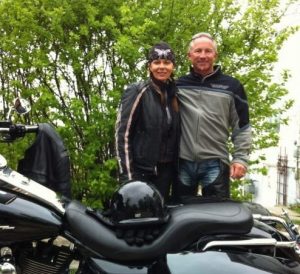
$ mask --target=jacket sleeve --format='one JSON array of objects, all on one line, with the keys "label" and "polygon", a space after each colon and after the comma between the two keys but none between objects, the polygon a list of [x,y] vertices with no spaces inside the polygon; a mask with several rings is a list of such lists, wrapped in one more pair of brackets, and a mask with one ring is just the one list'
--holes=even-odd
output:
[{"label": "jacket sleeve", "polygon": [[249,110],[247,98],[243,86],[239,83],[238,92],[234,96],[234,102],[231,107],[231,115],[230,120],[232,131],[232,135],[231,137],[233,145],[232,160],[231,162],[234,163],[235,162],[240,163],[247,167],[249,159],[250,150],[252,141],[252,135],[251,128],[249,120]]},{"label": "jacket sleeve", "polygon": [[115,130],[116,155],[117,157],[119,167],[120,177],[122,181],[132,180],[134,172],[133,168],[132,137],[133,130],[135,126],[136,121],[141,103],[143,93],[139,91],[139,90],[136,84],[132,84],[125,90],[122,96],[120,106],[118,112]]}]

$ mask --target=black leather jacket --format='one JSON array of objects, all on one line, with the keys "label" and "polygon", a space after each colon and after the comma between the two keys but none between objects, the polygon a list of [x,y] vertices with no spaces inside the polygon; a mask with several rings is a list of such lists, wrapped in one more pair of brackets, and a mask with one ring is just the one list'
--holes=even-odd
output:
[{"label": "black leather jacket", "polygon": [[[125,90],[122,97],[116,125],[116,149],[119,165],[120,175],[123,180],[130,180],[135,178],[135,173],[137,169],[147,174],[156,174],[156,167],[159,162],[170,162],[176,160],[178,153],[179,127],[179,119],[177,99],[175,95],[177,89],[175,83],[171,82],[165,86],[159,86],[149,79],[149,81],[132,84]],[[167,100],[163,94],[162,89],[167,90]],[[168,106],[170,116],[165,106]]]},{"label": "black leather jacket", "polygon": [[53,127],[45,123],[41,123],[35,140],[34,142],[25,152],[24,158],[19,161],[18,168],[18,172],[39,183],[69,198],[71,197],[70,167],[70,162],[68,153],[60,137],[56,132]]}]

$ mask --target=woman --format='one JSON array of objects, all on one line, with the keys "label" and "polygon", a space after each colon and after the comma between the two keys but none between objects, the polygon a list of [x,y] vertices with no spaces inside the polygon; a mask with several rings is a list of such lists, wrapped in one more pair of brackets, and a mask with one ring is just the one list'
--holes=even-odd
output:
[{"label": "woman", "polygon": [[139,180],[150,182],[155,185],[165,199],[168,200],[170,191],[170,187],[176,178],[178,146],[179,132],[179,124],[178,103],[175,95],[176,91],[176,87],[173,78],[173,73],[175,65],[175,56],[171,48],[167,43],[162,42],[153,46],[149,53],[147,65],[150,75],[148,80],[130,85],[123,94],[116,124],[116,148],[121,181]]}]

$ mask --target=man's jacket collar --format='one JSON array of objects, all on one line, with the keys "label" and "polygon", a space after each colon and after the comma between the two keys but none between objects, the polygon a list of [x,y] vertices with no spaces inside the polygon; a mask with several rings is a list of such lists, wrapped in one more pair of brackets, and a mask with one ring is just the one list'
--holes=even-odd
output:
[{"label": "man's jacket collar", "polygon": [[219,65],[215,65],[214,68],[213,72],[207,75],[203,76],[195,72],[192,66],[190,68],[190,72],[193,76],[201,79],[204,80],[213,76],[217,75],[221,73],[221,66]]}]

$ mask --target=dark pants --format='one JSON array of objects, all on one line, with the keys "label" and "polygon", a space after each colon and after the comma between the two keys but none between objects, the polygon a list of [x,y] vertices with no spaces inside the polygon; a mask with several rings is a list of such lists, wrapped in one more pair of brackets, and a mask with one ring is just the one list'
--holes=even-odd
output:
[{"label": "dark pants", "polygon": [[173,185],[177,177],[177,170],[176,165],[172,162],[168,163],[159,163],[157,166],[157,175],[149,174],[145,173],[141,170],[135,171],[135,175],[133,179],[140,180],[151,183],[157,188],[162,195],[167,204],[170,200],[171,185],[173,188]]}]

